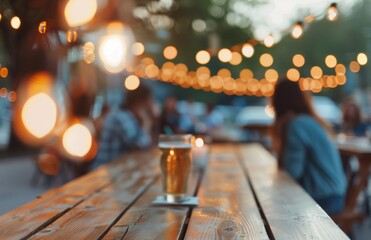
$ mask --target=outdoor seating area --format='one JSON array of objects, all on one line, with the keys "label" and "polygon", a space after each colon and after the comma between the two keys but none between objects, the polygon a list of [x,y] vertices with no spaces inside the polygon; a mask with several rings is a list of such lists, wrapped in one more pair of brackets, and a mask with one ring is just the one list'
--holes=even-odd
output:
[{"label": "outdoor seating area", "polygon": [[371,0],[177,0],[0,0],[0,239],[272,239],[349,239],[356,240],[371,239],[371,63]]}]

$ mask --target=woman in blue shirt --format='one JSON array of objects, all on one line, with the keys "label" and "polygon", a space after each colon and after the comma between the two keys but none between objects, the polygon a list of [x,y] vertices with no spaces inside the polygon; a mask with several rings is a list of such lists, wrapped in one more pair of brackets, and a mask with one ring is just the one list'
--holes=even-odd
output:
[{"label": "woman in blue shirt", "polygon": [[341,162],[339,153],[329,138],[329,126],[315,113],[306,93],[301,91],[297,83],[284,79],[277,83],[272,101],[275,112],[275,121],[273,127],[273,138],[274,146],[278,153],[278,166],[287,170],[291,176],[299,182],[302,186],[329,215],[339,213],[343,208],[345,199],[346,181]]}]

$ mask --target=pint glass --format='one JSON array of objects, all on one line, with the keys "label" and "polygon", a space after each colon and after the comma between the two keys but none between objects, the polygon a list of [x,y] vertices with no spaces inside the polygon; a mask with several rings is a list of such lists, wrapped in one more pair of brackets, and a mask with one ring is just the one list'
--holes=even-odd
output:
[{"label": "pint glass", "polygon": [[166,201],[171,202],[180,202],[186,200],[187,188],[187,184],[191,166],[191,143],[192,135],[160,135],[159,142],[159,147],[162,153],[160,161],[163,179],[163,183],[164,195]]}]

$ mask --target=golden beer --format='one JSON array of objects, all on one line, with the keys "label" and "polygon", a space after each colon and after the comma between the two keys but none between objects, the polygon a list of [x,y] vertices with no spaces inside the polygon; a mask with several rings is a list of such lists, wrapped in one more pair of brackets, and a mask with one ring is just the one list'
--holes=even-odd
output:
[{"label": "golden beer", "polygon": [[166,200],[170,202],[178,202],[184,200],[186,196],[187,192],[187,184],[190,171],[191,167],[191,143],[171,142],[160,142],[159,147],[162,153],[160,162],[161,168],[163,175],[163,184],[165,195]]}]

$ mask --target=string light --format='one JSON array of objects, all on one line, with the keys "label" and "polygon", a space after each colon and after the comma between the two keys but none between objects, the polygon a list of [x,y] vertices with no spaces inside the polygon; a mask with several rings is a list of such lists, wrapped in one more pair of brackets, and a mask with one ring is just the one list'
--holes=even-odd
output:
[{"label": "string light", "polygon": [[303,23],[300,21],[298,21],[294,26],[291,32],[291,36],[296,39],[300,38],[302,36],[303,32]]},{"label": "string light", "polygon": [[254,47],[249,43],[245,43],[242,48],[242,54],[247,58],[251,58],[253,56],[254,52]]},{"label": "string light", "polygon": [[202,50],[198,52],[197,51],[196,58],[195,56],[197,62],[200,64],[207,64],[210,60],[210,55],[207,51],[203,50]]},{"label": "string light", "polygon": [[125,85],[125,88],[131,91],[132,90],[134,90],[138,88],[140,84],[140,81],[138,77],[134,75],[129,75],[125,80],[124,87]]},{"label": "string light", "polygon": [[232,58],[232,53],[229,49],[225,48],[221,49],[218,53],[218,57],[221,62],[229,62]]},{"label": "string light", "polygon": [[327,16],[326,16],[329,21],[336,21],[338,17],[338,12],[337,5],[336,3],[332,3],[328,9],[327,14]]},{"label": "string light", "polygon": [[337,61],[336,57],[332,55],[328,55],[325,59],[325,63],[327,67],[332,68],[333,68],[337,65]]},{"label": "string light", "polygon": [[12,28],[17,29],[19,29],[21,25],[21,21],[19,17],[15,16],[13,18],[12,16],[10,23]]},{"label": "string light", "polygon": [[144,53],[145,49],[144,45],[142,43],[138,42],[137,42],[133,44],[131,48],[131,50],[133,54],[133,55],[138,56],[142,55]]},{"label": "string light", "polygon": [[357,62],[361,65],[366,65],[368,61],[367,55],[364,53],[359,53],[357,56]]},{"label": "string light", "polygon": [[66,5],[64,12],[64,13],[67,23],[70,27],[77,27],[85,24],[91,21],[95,15],[97,10],[97,0],[69,0]]},{"label": "string light", "polygon": [[259,61],[260,59],[260,64],[264,67],[269,67],[273,64],[273,60],[274,61],[272,56],[270,54],[266,53],[265,53],[261,55]]},{"label": "string light", "polygon": [[47,22],[45,21],[43,21],[39,23],[38,29],[39,33],[44,34],[46,33],[47,27]]},{"label": "string light", "polygon": [[292,61],[294,65],[294,66],[299,67],[300,67],[304,66],[305,62],[305,57],[304,59],[303,55],[299,54],[295,54],[297,55],[294,55]]}]

